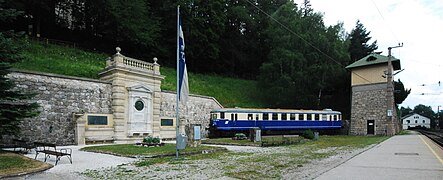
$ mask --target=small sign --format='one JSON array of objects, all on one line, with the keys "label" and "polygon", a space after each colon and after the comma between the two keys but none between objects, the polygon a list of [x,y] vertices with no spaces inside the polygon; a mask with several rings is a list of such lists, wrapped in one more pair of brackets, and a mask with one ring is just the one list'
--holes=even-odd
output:
[{"label": "small sign", "polygon": [[194,126],[194,140],[200,140],[201,139],[200,126]]},{"label": "small sign", "polygon": [[390,117],[392,116],[392,110],[387,110],[387,116]]}]

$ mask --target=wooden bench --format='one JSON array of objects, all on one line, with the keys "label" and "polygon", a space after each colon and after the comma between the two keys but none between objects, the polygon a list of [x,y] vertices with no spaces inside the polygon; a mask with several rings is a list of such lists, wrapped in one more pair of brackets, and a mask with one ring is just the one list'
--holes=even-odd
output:
[{"label": "wooden bench", "polygon": [[44,163],[52,155],[56,157],[56,162],[55,164],[56,166],[61,157],[66,156],[69,158],[71,165],[72,163],[72,159],[71,155],[72,153],[72,149],[69,148],[57,149],[55,144],[49,143],[38,142],[34,142],[35,149],[36,153],[35,159],[37,158],[38,154],[42,153],[46,156],[45,157]]},{"label": "wooden bench", "polygon": [[17,148],[21,148],[25,150],[24,153],[25,151],[25,153],[30,151],[30,150],[34,148],[34,146],[27,141],[18,139],[13,139],[14,147],[14,152],[15,152]]}]

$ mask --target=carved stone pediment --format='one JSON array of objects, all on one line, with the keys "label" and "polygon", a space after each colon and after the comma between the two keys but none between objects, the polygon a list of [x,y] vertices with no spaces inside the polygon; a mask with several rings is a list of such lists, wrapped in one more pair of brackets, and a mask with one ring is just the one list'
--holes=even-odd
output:
[{"label": "carved stone pediment", "polygon": [[144,93],[152,93],[153,91],[149,88],[143,85],[133,85],[135,86],[127,87],[128,92],[129,91]]}]

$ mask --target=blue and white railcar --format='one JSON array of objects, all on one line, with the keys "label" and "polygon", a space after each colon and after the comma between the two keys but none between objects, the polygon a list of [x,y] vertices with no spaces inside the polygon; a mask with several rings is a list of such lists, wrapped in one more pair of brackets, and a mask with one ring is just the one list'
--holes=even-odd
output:
[{"label": "blue and white railcar", "polygon": [[211,116],[210,125],[217,130],[227,131],[234,130],[242,131],[243,130],[248,130],[252,128],[259,128],[262,130],[289,130],[312,129],[338,129],[342,127],[341,112],[328,109],[322,110],[295,110],[273,109],[255,109],[233,108],[224,108],[222,109],[218,109],[211,111]]}]

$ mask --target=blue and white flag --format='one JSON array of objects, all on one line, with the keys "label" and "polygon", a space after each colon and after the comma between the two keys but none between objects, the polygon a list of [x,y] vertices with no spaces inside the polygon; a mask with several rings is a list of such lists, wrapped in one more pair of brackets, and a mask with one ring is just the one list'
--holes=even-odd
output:
[{"label": "blue and white flag", "polygon": [[184,53],[185,48],[184,37],[182,28],[181,19],[182,18],[178,17],[179,24],[178,25],[178,74],[178,91],[179,101],[183,103],[186,103],[189,95],[189,91],[188,78],[186,65],[185,56],[185,51]]}]

